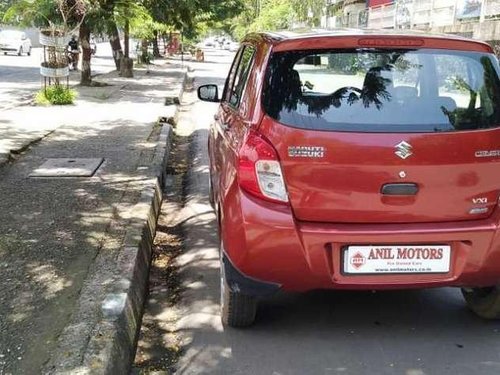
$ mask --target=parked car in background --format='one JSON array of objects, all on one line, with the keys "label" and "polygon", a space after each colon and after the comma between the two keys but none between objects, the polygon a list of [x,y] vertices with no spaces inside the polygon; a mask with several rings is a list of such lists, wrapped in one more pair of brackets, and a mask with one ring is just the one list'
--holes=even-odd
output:
[{"label": "parked car in background", "polygon": [[208,37],[210,38],[206,38],[203,42],[204,47],[214,47],[216,46],[216,42],[214,38],[212,37]]},{"label": "parked car in background", "polygon": [[0,49],[5,55],[9,52],[13,52],[20,56],[23,54],[31,55],[32,44],[31,41],[24,32],[15,30],[2,30],[0,33]]},{"label": "parked car in background", "polygon": [[199,99],[221,103],[209,132],[210,198],[218,218],[220,237],[222,322],[231,326],[245,326],[254,322],[258,298],[280,290],[300,292],[317,289],[381,290],[454,286],[460,287],[467,304],[478,316],[489,319],[500,319],[500,68],[489,44],[456,36],[374,31],[344,31],[324,34],[252,34],[244,40],[235,58],[221,96],[216,85],[203,85],[198,88]]}]

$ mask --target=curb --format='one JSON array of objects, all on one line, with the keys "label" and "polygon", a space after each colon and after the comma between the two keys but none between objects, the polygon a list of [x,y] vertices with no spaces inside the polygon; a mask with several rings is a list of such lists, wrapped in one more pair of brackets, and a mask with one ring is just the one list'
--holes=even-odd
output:
[{"label": "curb", "polygon": [[42,134],[29,140],[18,146],[4,153],[0,153],[0,167],[5,165],[14,160],[15,160],[16,156],[22,153],[27,150],[34,145],[40,142],[47,137],[54,133],[55,129],[47,130]]},{"label": "curb", "polygon": [[184,77],[182,81],[180,90],[178,94],[176,95],[170,96],[166,96],[164,104],[168,106],[169,105],[180,105],[188,79],[188,69],[186,68],[181,68],[183,72],[184,76]]},{"label": "curb", "polygon": [[147,289],[153,242],[156,230],[156,225],[162,201],[162,188],[166,172],[165,168],[170,148],[172,129],[169,125],[164,125],[158,141],[158,146],[153,159],[153,173],[158,177],[152,184],[144,189],[138,202],[132,209],[136,217],[133,222],[129,225],[122,250],[117,260],[119,278],[113,281],[112,293],[108,293],[101,305],[102,318],[94,328],[94,333],[90,339],[83,361],[83,367],[89,369],[92,374],[128,374],[135,355],[135,347],[142,316]]},{"label": "curb", "polygon": [[[128,223],[119,254],[114,263],[112,280],[101,281],[108,275],[99,275],[99,264],[95,273],[89,272],[87,280],[93,276],[97,279],[88,283],[103,290],[94,290],[96,296],[103,296],[91,299],[81,294],[72,321],[62,332],[56,349],[44,370],[46,374],[128,374],[135,357],[135,350],[139,333],[147,290],[153,242],[162,201],[162,191],[166,178],[166,171],[172,138],[172,126],[163,123],[151,161],[137,165],[137,171],[145,171],[150,177],[143,189],[138,202],[132,207],[133,217]],[[96,306],[98,316],[96,320],[86,314],[86,310],[93,309],[88,304]],[[177,99],[180,103],[187,80],[185,72]],[[178,117],[179,109],[177,105],[174,118]]]}]

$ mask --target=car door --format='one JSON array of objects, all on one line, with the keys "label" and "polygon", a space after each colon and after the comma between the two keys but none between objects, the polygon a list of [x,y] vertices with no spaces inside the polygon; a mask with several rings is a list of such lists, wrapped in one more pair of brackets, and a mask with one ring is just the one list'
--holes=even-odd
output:
[{"label": "car door", "polygon": [[212,181],[215,187],[216,200],[222,201],[232,182],[236,178],[237,156],[237,151],[244,135],[246,130],[246,125],[244,119],[244,115],[247,111],[243,111],[242,101],[247,83],[250,70],[254,59],[255,51],[255,47],[251,45],[243,45],[239,51],[235,59],[226,83],[221,102],[212,130],[213,144],[213,149],[215,164],[213,167],[214,176]]}]

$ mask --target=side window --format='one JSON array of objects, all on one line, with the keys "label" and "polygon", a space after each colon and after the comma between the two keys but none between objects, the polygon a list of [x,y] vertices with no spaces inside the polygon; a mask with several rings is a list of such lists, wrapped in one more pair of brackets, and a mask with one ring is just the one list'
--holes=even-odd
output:
[{"label": "side window", "polygon": [[233,61],[224,89],[222,97],[223,102],[228,102],[229,100],[229,94],[231,90],[229,89],[233,87],[234,81],[239,64],[242,52],[241,48],[237,53]]},{"label": "side window", "polygon": [[238,68],[236,72],[234,82],[229,91],[229,104],[235,107],[239,106],[241,99],[247,80],[250,69],[253,60],[255,49],[250,46],[246,46],[243,51],[241,57]]}]

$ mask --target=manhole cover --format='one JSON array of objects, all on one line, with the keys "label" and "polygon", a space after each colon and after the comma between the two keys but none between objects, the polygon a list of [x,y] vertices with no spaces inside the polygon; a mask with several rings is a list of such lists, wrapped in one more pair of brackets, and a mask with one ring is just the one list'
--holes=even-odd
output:
[{"label": "manhole cover", "polygon": [[29,175],[31,177],[91,177],[97,170],[104,160],[103,158],[92,159],[76,158],[56,158],[52,159],[49,159]]}]

